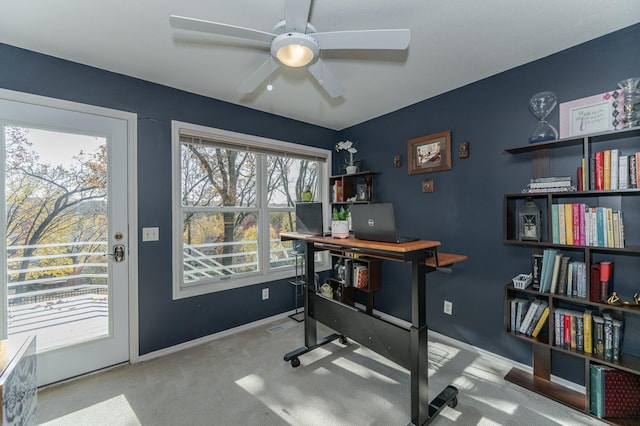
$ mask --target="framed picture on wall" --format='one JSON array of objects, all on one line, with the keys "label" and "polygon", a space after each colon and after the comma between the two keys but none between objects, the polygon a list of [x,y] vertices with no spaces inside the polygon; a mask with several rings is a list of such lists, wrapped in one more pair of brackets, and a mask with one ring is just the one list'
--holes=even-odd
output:
[{"label": "framed picture on wall", "polygon": [[408,140],[408,170],[409,174],[426,173],[451,169],[451,149],[450,130]]}]

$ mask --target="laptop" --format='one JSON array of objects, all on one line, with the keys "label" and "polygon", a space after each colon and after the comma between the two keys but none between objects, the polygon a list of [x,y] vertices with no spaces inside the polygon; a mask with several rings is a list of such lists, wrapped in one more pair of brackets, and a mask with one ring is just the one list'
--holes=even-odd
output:
[{"label": "laptop", "polygon": [[401,243],[418,240],[416,237],[400,237],[396,235],[396,229],[393,204],[389,203],[373,203],[369,204],[354,204],[350,208],[354,237],[358,239],[397,243]]},{"label": "laptop", "polygon": [[323,235],[323,211],[321,202],[303,202],[301,203],[296,203],[295,209],[296,215],[296,232],[311,235]]}]

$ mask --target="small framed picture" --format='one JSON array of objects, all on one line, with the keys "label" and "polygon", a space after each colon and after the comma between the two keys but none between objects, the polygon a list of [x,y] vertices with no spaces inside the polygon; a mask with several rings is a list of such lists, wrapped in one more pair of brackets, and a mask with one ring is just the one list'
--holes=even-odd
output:
[{"label": "small framed picture", "polygon": [[426,173],[451,169],[451,151],[450,130],[438,133],[412,139],[408,141],[408,170],[409,174]]}]

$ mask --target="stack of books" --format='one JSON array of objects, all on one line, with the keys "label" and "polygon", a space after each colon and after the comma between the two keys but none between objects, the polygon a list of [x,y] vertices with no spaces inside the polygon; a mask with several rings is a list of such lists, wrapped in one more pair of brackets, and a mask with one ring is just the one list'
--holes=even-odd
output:
[{"label": "stack of books", "polygon": [[560,192],[567,192],[576,191],[576,187],[571,182],[571,177],[565,176],[558,176],[556,177],[532,178],[526,188],[522,190],[522,193],[537,193]]}]

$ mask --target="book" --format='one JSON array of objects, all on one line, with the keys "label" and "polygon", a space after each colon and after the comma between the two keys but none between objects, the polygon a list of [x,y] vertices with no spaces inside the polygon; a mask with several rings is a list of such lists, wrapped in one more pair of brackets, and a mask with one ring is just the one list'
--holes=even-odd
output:
[{"label": "book", "polygon": [[551,220],[552,228],[552,242],[555,244],[560,244],[559,235],[558,210],[558,204],[552,204],[552,216]]},{"label": "book", "polygon": [[518,304],[526,299],[518,298],[513,298],[510,302],[510,308],[511,306],[510,315],[510,324],[509,331],[514,332],[518,332],[517,323],[519,328],[519,321],[517,321],[518,313]]},{"label": "book", "polygon": [[604,321],[604,359],[607,361],[612,361],[613,357],[613,319],[610,313],[606,312],[602,312],[602,317]]},{"label": "book", "polygon": [[607,190],[611,189],[611,151],[606,149],[603,153],[603,161],[602,165],[603,169],[602,175],[603,179],[603,185],[602,189]]},{"label": "book", "polygon": [[543,264],[542,268],[541,277],[540,292],[545,293],[549,292],[551,285],[551,281],[552,277],[555,258],[557,251],[556,249],[545,249],[543,252]]},{"label": "book", "polygon": [[522,321],[519,331],[522,334],[526,334],[530,324],[531,324],[533,318],[541,301],[538,299],[534,299],[529,306],[526,314]]},{"label": "book", "polygon": [[592,323],[593,319],[591,310],[585,310],[583,314],[583,330],[584,346],[583,351],[588,354],[591,354],[593,351],[593,343],[592,336],[593,330]]},{"label": "book", "polygon": [[555,256],[553,264],[551,283],[549,290],[550,293],[556,293],[559,273],[560,267],[560,265],[562,261],[562,255],[563,254],[559,253],[555,255]]},{"label": "book", "polygon": [[570,260],[570,256],[562,256],[561,261],[558,280],[558,285],[557,294],[566,294],[567,279],[568,273],[568,264]]},{"label": "book", "polygon": [[637,158],[635,154],[633,155],[629,155],[628,158],[629,180],[628,188],[638,188],[638,182],[637,175],[638,171],[637,164]]},{"label": "book", "polygon": [[576,350],[580,352],[584,352],[584,329],[583,314],[577,311],[574,315],[575,324],[576,332]]},{"label": "book", "polygon": [[593,354],[598,357],[603,358],[604,356],[604,321],[602,317],[596,315],[592,315],[593,321],[592,327],[593,329],[592,339],[593,341]]},{"label": "book", "polygon": [[602,384],[604,409],[602,414],[604,418],[636,418],[640,416],[640,376],[626,371],[616,369],[611,367],[601,369],[603,385]]},{"label": "book", "polygon": [[515,329],[512,330],[514,333],[519,332],[522,322],[528,310],[530,304],[530,300],[526,299],[519,299],[517,303],[516,309],[516,320]]},{"label": "book", "polygon": [[563,335],[562,346],[566,349],[571,349],[571,344],[572,326],[571,324],[573,315],[571,311],[567,311],[564,316],[563,329]]},{"label": "book", "polygon": [[615,363],[620,361],[620,350],[622,338],[622,328],[623,322],[617,319],[613,319],[612,322],[613,326],[612,345],[612,359]]},{"label": "book", "polygon": [[567,180],[557,181],[535,182],[531,182],[527,185],[529,189],[530,188],[549,188],[564,187],[568,187],[572,186],[571,180],[569,179]]},{"label": "book", "polygon": [[531,183],[549,182],[564,181],[570,181],[572,177],[568,176],[553,176],[549,177],[542,177],[529,179]]},{"label": "book", "polygon": [[573,219],[572,218],[573,229],[573,245],[580,245],[580,207],[578,203],[573,203],[571,204]]},{"label": "book", "polygon": [[604,384],[603,377],[604,375],[602,371],[605,368],[612,368],[594,364],[590,364],[590,412],[600,418],[604,418]]},{"label": "book", "polygon": [[594,157],[595,165],[594,163],[595,185],[595,190],[600,190],[604,189],[604,179],[603,175],[604,159],[603,160],[604,155],[604,151],[599,151],[594,153]]},{"label": "book", "polygon": [[527,329],[525,334],[528,336],[532,336],[533,331],[537,325],[539,320],[541,318],[545,308],[548,307],[548,302],[542,300],[538,305],[529,325]]},{"label": "book", "polygon": [[589,300],[592,302],[600,302],[600,263],[593,263],[591,266],[590,282],[589,291]]},{"label": "book", "polygon": [[618,188],[621,189],[629,189],[629,170],[628,155],[619,155],[619,170],[618,175],[619,179]]},{"label": "book", "polygon": [[545,307],[538,321],[531,334],[532,337],[537,337],[544,326],[548,317],[550,311],[549,306],[545,306]]},{"label": "book", "polygon": [[558,204],[558,216],[559,238],[559,244],[566,244],[566,239],[565,216],[565,211],[564,204]]},{"label": "book", "polygon": [[542,254],[532,254],[532,289],[539,291],[540,289],[540,282],[542,266],[543,256]]},{"label": "book", "polygon": [[619,149],[611,149],[610,158],[610,189],[615,190],[613,189],[618,189],[619,178],[618,174],[619,170]]},{"label": "book", "polygon": [[614,262],[610,261],[601,261],[600,264],[600,302],[605,302],[611,296],[613,289],[613,278]]},{"label": "book", "polygon": [[354,264],[353,269],[353,287],[360,288],[360,289],[365,288],[368,286],[369,279],[368,274],[368,269],[366,265],[358,263],[359,264]]},{"label": "book", "polygon": [[565,210],[565,221],[566,245],[574,245],[573,238],[573,208],[571,203],[566,203],[568,204],[564,204]]}]

